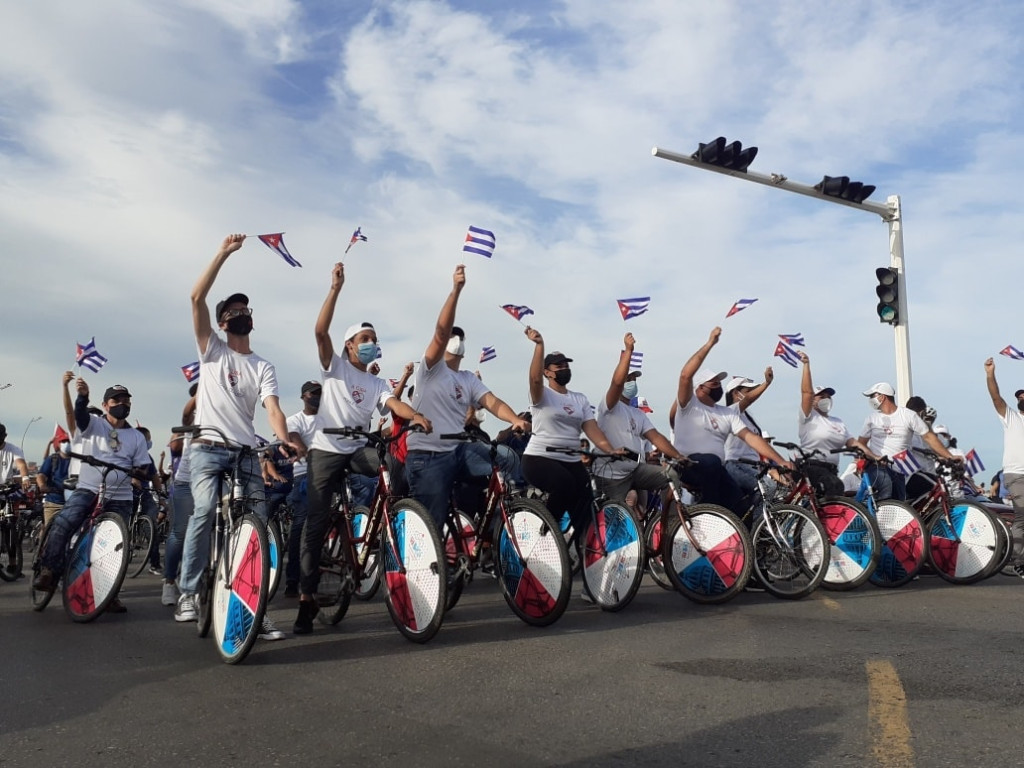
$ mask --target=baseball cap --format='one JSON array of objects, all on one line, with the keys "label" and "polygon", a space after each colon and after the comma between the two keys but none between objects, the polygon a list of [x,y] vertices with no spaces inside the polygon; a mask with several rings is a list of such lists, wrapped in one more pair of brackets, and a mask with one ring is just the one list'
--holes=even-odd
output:
[{"label": "baseball cap", "polygon": [[819,387],[815,389],[814,394],[816,396],[832,397],[835,393],[835,389],[828,387]]},{"label": "baseball cap", "polygon": [[938,424],[933,426],[933,432],[937,434],[943,434],[947,436],[951,436],[950,432],[947,426],[942,424]]},{"label": "baseball cap", "polygon": [[876,393],[882,394],[891,397],[895,397],[895,391],[890,384],[883,382],[878,382],[870,388],[862,393],[865,396],[870,396]]},{"label": "baseball cap", "polygon": [[726,371],[717,372],[711,368],[704,368],[699,370],[693,378],[694,385],[700,385],[712,381],[716,381],[720,382],[725,379],[728,375]]},{"label": "baseball cap", "polygon": [[358,333],[364,329],[368,329],[375,332],[374,326],[370,323],[364,322],[362,323],[354,324],[348,327],[345,332],[344,341],[352,340]]},{"label": "baseball cap", "polygon": [[567,358],[563,353],[556,351],[545,356],[544,361],[544,367],[546,368],[552,365],[561,365],[567,363],[573,362],[572,358]]},{"label": "baseball cap", "polygon": [[1014,398],[1019,398],[1023,393],[1024,395],[1024,389],[1018,389],[1014,394]]},{"label": "baseball cap", "polygon": [[322,384],[317,381],[310,380],[304,383],[301,388],[301,394],[304,394],[308,392],[313,391],[322,390]]},{"label": "baseball cap", "polygon": [[636,371],[631,371],[627,374],[626,379],[627,381],[636,379],[642,376],[642,372],[638,370],[634,370]]},{"label": "baseball cap", "polygon": [[734,376],[726,385],[724,389],[726,393],[732,392],[733,390],[741,387],[746,388],[757,386],[756,382],[748,378],[740,376]]},{"label": "baseball cap", "polygon": [[131,395],[127,388],[122,385],[115,385],[106,389],[103,399],[104,402],[119,397],[131,397]]},{"label": "baseball cap", "polygon": [[244,303],[247,307],[249,303],[249,299],[245,294],[239,293],[234,293],[218,303],[216,306],[216,321],[219,323],[224,310],[228,305],[235,303]]}]

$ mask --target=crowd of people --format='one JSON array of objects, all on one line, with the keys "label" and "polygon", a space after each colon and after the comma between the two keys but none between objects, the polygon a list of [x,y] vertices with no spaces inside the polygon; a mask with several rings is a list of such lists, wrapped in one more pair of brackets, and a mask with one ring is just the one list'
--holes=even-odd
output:
[{"label": "crowd of people", "polygon": [[[201,367],[182,411],[182,424],[209,428],[196,438],[172,437],[169,467],[154,465],[150,435],[128,423],[132,399],[125,385],[107,387],[97,408],[92,406],[87,382],[66,372],[63,381],[68,440],[47,457],[36,479],[55,533],[48,538],[35,588],[52,590],[63,565],[67,539],[80,524],[101,486],[100,471],[84,463],[76,469],[64,455],[70,449],[122,467],[105,478],[109,508],[128,517],[135,496],[167,485],[171,521],[162,567],[157,553],[150,569],[163,575],[162,601],[180,622],[196,621],[198,583],[207,562],[220,478],[241,457],[245,494],[265,499],[258,512],[266,518],[268,506],[286,501],[293,509],[293,522],[286,546],[285,596],[299,600],[292,632],[307,635],[314,627],[321,547],[334,495],[342,490],[344,477],[375,478],[379,459],[363,440],[325,434],[324,428],[384,426],[379,416],[388,415],[390,428],[408,424],[416,428],[391,446],[388,458],[395,490],[421,501],[440,530],[456,483],[491,474],[489,449],[480,443],[442,440],[439,435],[463,431],[484,410],[504,424],[496,461],[509,477],[535,488],[557,520],[567,512],[577,532],[585,528],[592,499],[590,471],[609,498],[625,500],[633,492],[663,492],[672,473],[705,502],[721,505],[743,516],[758,491],[756,472],[744,459],[770,460],[781,470],[794,466],[765,439],[751,408],[774,381],[771,367],[760,382],[728,374],[709,362],[722,330],[716,327],[681,367],[667,436],[654,427],[639,398],[641,372],[629,370],[635,341],[627,332],[596,410],[587,395],[571,388],[573,359],[560,351],[549,351],[540,332],[527,326],[524,336],[534,345],[528,371],[529,409],[518,413],[471,371],[463,369],[466,333],[455,324],[459,300],[466,286],[465,266],[457,267],[420,361],[408,364],[395,386],[376,375],[377,331],[369,321],[349,324],[337,340],[330,329],[345,285],[344,265],[335,263],[314,330],[321,379],[301,385],[301,410],[287,417],[282,409],[275,366],[252,349],[253,316],[247,295],[232,292],[210,312],[207,299],[225,262],[244,244],[244,234],[227,236],[191,292],[192,320]],[[870,410],[856,433],[831,411],[835,388],[815,385],[808,356],[803,352],[797,423],[800,448],[815,455],[808,472],[819,493],[836,496],[850,489],[839,473],[838,449],[860,450],[877,499],[917,497],[935,480],[928,462],[908,479],[889,460],[915,447],[926,447],[943,459],[962,457],[953,438],[919,396],[900,406],[892,386],[881,381],[862,393]],[[984,365],[989,394],[1005,432],[1003,470],[993,486],[1014,505],[1014,563],[1024,577],[1024,389],[1016,391],[1014,409],[1001,396],[991,358]],[[26,461],[0,424],[0,482],[18,473],[29,483]],[[258,458],[255,416],[262,405],[277,447],[264,461]],[[581,436],[598,451],[637,459],[588,464],[586,454],[549,451],[580,447]],[[266,618],[260,638],[272,640],[286,636]],[[65,499],[64,480],[77,472],[77,486]],[[654,457],[676,460],[672,466],[650,460]],[[355,491],[372,493],[369,479]],[[784,471],[773,475],[776,482],[788,482]],[[155,517],[165,512],[152,506],[145,512]],[[109,610],[127,610],[116,599]]]}]

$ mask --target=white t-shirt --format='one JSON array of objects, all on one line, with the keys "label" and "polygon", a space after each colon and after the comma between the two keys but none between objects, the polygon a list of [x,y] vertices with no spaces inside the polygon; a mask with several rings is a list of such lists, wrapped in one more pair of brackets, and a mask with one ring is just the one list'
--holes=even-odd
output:
[{"label": "white t-shirt", "polygon": [[[760,460],[759,454],[744,441],[735,434],[728,434],[725,443],[725,460],[728,461],[742,458],[754,460]],[[761,436],[761,430],[753,423],[752,419],[741,410],[739,404],[735,403],[727,408],[734,411],[746,428],[756,435]]]},{"label": "white t-shirt", "polygon": [[[217,427],[234,443],[251,447],[256,446],[256,436],[253,422],[257,405],[268,397],[279,395],[275,369],[272,364],[254,353],[244,354],[233,351],[219,335],[211,332],[205,354],[200,353],[200,372],[197,400],[196,426]],[[216,441],[220,438],[214,433],[205,433],[201,438]]]},{"label": "white t-shirt", "polygon": [[336,354],[332,358],[330,369],[322,370],[323,380],[321,401],[315,420],[315,431],[311,445],[315,449],[344,454],[350,454],[367,444],[365,438],[353,439],[322,433],[324,428],[350,427],[367,428],[375,407],[386,412],[386,403],[392,395],[385,381],[352,365],[348,359]]},{"label": "white t-shirt", "polygon": [[[622,447],[638,453],[641,461],[645,455],[647,441],[642,436],[655,428],[645,412],[620,400],[609,410],[607,406],[606,399],[602,399],[597,409],[597,423],[613,447],[618,448]],[[635,469],[635,464],[628,461],[606,461],[595,462],[595,474],[603,478],[616,479],[629,475]]]},{"label": "white t-shirt", "polygon": [[798,409],[798,437],[800,447],[807,452],[818,450],[821,455],[815,455],[815,459],[821,461],[827,461],[838,466],[840,456],[829,452],[844,447],[853,436],[843,421],[837,417],[823,414],[816,409],[812,407],[809,415],[805,416],[802,409]]},{"label": "white t-shirt", "polygon": [[867,417],[861,430],[861,437],[865,437],[868,447],[875,455],[892,457],[894,455],[910,448],[913,434],[924,435],[930,430],[923,420],[914,412],[904,407],[897,407],[893,414],[885,414],[880,411],[874,411]]},{"label": "white t-shirt", "polygon": [[[316,431],[317,419],[317,414],[307,414],[301,411],[288,417],[286,421],[288,433],[294,432],[299,434],[307,448],[311,446]],[[293,479],[296,480],[308,473],[306,459],[296,461],[293,465]]]},{"label": "white t-shirt", "polygon": [[547,452],[546,447],[579,448],[582,423],[594,419],[594,409],[582,393],[568,391],[564,394],[556,392],[549,387],[544,387],[539,401],[531,406],[532,422],[532,434],[523,455],[539,456],[567,462],[580,462],[579,456]]},{"label": "white t-shirt", "polygon": [[[131,427],[114,428],[105,417],[90,415],[90,421],[86,428],[76,433],[78,440],[78,452],[129,470],[137,467],[148,467],[151,462],[145,438],[142,433]],[[114,470],[107,475],[105,498],[109,500],[132,500],[132,484],[126,473]],[[95,493],[99,492],[103,469],[81,462],[77,487]],[[112,436],[116,431],[116,449]]]},{"label": "white t-shirt", "polygon": [[182,445],[182,454],[179,460],[174,474],[173,481],[175,484],[179,483],[190,484],[190,456],[191,436],[185,436]]},{"label": "white t-shirt", "polygon": [[729,434],[737,434],[747,427],[734,412],[722,405],[707,406],[699,401],[695,393],[684,407],[681,403],[677,409],[673,439],[673,446],[682,454],[704,453],[716,455],[724,461],[725,453],[725,440]]},{"label": "white t-shirt", "polygon": [[451,452],[460,444],[456,441],[441,441],[438,435],[463,432],[465,424],[467,411],[470,406],[477,408],[481,400],[490,390],[470,371],[453,371],[442,359],[429,369],[423,357],[415,373],[413,408],[431,421],[433,430],[431,434],[408,432],[407,447],[409,451]]},{"label": "white t-shirt", "polygon": [[6,483],[14,474],[17,469],[15,463],[18,459],[25,459],[21,449],[6,441],[3,448],[0,451],[0,483]]},{"label": "white t-shirt", "polygon": [[1024,414],[1007,404],[1005,414],[1000,420],[1004,429],[1004,439],[1003,472],[1013,474],[1024,474]]}]

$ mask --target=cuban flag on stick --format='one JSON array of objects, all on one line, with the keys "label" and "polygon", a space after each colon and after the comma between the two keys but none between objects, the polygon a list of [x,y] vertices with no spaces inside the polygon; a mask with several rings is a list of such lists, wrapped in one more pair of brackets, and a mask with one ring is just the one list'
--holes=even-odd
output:
[{"label": "cuban flag on stick", "polygon": [[76,343],[76,364],[80,367],[84,367],[94,372],[98,372],[109,360],[101,355],[96,348],[94,336],[88,344],[84,345]]},{"label": "cuban flag on stick", "polygon": [[797,352],[780,340],[777,345],[773,356],[779,357],[786,363],[794,368],[799,367],[800,360]]},{"label": "cuban flag on stick", "polygon": [[921,469],[921,464],[908,449],[892,455],[891,460],[895,469],[906,477],[910,477],[915,472]]},{"label": "cuban flag on stick", "polygon": [[647,399],[642,396],[638,396],[631,399],[630,405],[646,413],[653,413],[653,409],[651,408]]},{"label": "cuban flag on stick", "polygon": [[181,367],[182,372],[187,381],[191,383],[198,379],[200,374],[200,363],[197,361],[188,364]]},{"label": "cuban flag on stick", "polygon": [[515,319],[521,322],[523,318],[529,315],[533,315],[534,311],[526,305],[521,305],[505,304],[500,307]]},{"label": "cuban flag on stick", "polygon": [[999,354],[1012,358],[1010,359],[1020,360],[1024,359],[1024,352],[1011,345],[1006,346]]},{"label": "cuban flag on stick", "polygon": [[477,254],[488,258],[492,257],[496,244],[495,236],[493,232],[472,226],[470,226],[466,236],[463,251]]},{"label": "cuban flag on stick", "polygon": [[398,387],[400,383],[399,379],[392,378],[388,378],[388,382],[391,389],[394,390]]},{"label": "cuban flag on stick", "polygon": [[752,299],[741,299],[737,301],[727,313],[726,318],[730,317],[745,309],[757,301],[757,297]]},{"label": "cuban flag on stick", "polygon": [[985,471],[985,466],[974,448],[973,448],[964,455],[965,468],[968,474],[972,476]]},{"label": "cuban flag on stick", "polygon": [[642,315],[648,311],[650,302],[650,297],[639,297],[637,298],[630,298],[617,300],[618,307],[624,321]]},{"label": "cuban flag on stick", "polygon": [[351,247],[356,243],[360,241],[365,242],[367,241],[367,237],[361,233],[361,225],[354,232],[347,247],[346,246],[345,253],[347,254]]},{"label": "cuban flag on stick", "polygon": [[789,346],[805,346],[804,337],[799,333],[795,334],[779,334],[779,338]]},{"label": "cuban flag on stick", "polygon": [[258,239],[283,258],[289,264],[294,267],[301,267],[301,264],[290,254],[283,241],[283,233],[273,233],[271,234],[257,235]]},{"label": "cuban flag on stick", "polygon": [[479,362],[482,363],[495,359],[497,356],[496,351],[494,347],[484,347],[480,356]]},{"label": "cuban flag on stick", "polygon": [[629,372],[640,371],[642,370],[643,358],[643,353],[635,351],[631,353],[629,367]]}]

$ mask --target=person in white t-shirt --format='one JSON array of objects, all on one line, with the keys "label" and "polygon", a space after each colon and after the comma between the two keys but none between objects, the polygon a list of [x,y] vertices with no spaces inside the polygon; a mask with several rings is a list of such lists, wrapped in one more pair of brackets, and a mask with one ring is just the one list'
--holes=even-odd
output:
[{"label": "person in white t-shirt", "polygon": [[13,476],[16,469],[20,476],[22,485],[25,490],[29,489],[31,482],[28,467],[20,448],[11,444],[7,440],[7,431],[4,425],[0,423],[0,484],[6,484]]},{"label": "person in white t-shirt", "polygon": [[598,461],[595,470],[599,489],[612,500],[625,501],[629,490],[661,491],[670,482],[666,472],[675,472],[644,461],[648,441],[663,454],[672,459],[684,458],[654,426],[643,410],[631,404],[638,395],[637,379],[642,375],[640,371],[629,372],[630,359],[635,346],[633,334],[627,333],[624,338],[625,349],[621,352],[608,389],[597,410],[597,424],[610,442],[638,454],[638,462],[616,461]]},{"label": "person in white t-shirt", "polygon": [[386,381],[378,378],[367,370],[378,356],[377,333],[370,323],[354,324],[345,331],[342,355],[336,352],[330,333],[337,301],[345,281],[344,265],[337,262],[332,270],[330,287],[315,324],[315,335],[323,383],[307,465],[308,514],[302,535],[299,607],[293,630],[297,634],[310,634],[318,609],[315,597],[320,577],[320,561],[325,533],[329,524],[332,494],[344,491],[343,481],[346,471],[376,477],[379,466],[377,450],[369,447],[365,438],[352,438],[324,434],[323,429],[347,427],[367,429],[375,409],[385,413],[392,412],[427,431],[431,429],[430,421],[394,396]]},{"label": "person in white t-shirt", "polygon": [[[482,407],[518,430],[527,431],[528,426],[507,403],[499,398],[470,371],[460,370],[465,351],[464,333],[454,325],[458,300],[465,285],[465,266],[458,265],[453,276],[453,286],[440,311],[433,334],[415,373],[413,406],[432,422],[433,434],[410,433],[407,440],[406,473],[411,495],[426,506],[440,532],[447,514],[452,488],[456,480],[490,476],[492,467],[488,447],[483,444],[441,440],[439,435],[462,432],[465,428],[468,410]],[[507,446],[499,446],[497,456],[498,466],[511,476],[516,476],[519,464],[518,456]]]},{"label": "person in white t-shirt", "polygon": [[[724,386],[725,406],[735,412],[747,429],[759,436],[764,437],[764,433],[748,409],[756,402],[772,383],[774,378],[773,370],[770,366],[765,369],[764,381],[760,384],[745,376],[733,376]],[[726,437],[724,463],[727,471],[745,496],[751,499],[757,490],[757,468],[739,461],[742,459],[759,460],[759,454],[744,441],[735,434],[730,434]],[[765,477],[769,494],[774,491],[775,483],[773,477]]]},{"label": "person in white t-shirt", "polygon": [[1016,409],[1010,408],[1001,395],[995,376],[995,366],[993,358],[988,358],[984,364],[987,389],[1004,431],[1004,446],[1001,487],[1012,502],[1014,513],[1012,528],[1014,552],[1013,556],[1014,570],[1020,578],[1024,578],[1024,389],[1018,389],[1014,394]]},{"label": "person in white t-shirt", "polygon": [[[301,540],[308,512],[307,467],[308,453],[307,458],[295,462],[292,467],[292,488],[287,498],[287,503],[291,506],[292,518],[288,541],[286,545],[287,553],[285,580],[285,598],[295,598],[299,596],[298,588],[300,576]],[[322,396],[322,386],[320,382],[311,380],[304,383],[300,391],[300,398],[303,404],[302,410],[289,416],[286,421],[289,434],[293,439],[301,440],[307,446],[311,445],[316,431],[317,416]]]},{"label": "person in white t-shirt", "polygon": [[[234,234],[226,237],[212,261],[199,278],[191,293],[192,316],[200,363],[195,424],[200,427],[214,427],[223,432],[228,444],[215,432],[206,432],[193,439],[190,446],[190,482],[195,508],[186,531],[179,584],[181,592],[174,618],[181,622],[195,621],[197,617],[195,598],[201,574],[208,564],[210,549],[209,541],[224,473],[232,471],[241,452],[240,466],[246,495],[257,500],[256,513],[266,518],[262,474],[257,454],[252,450],[256,445],[254,419],[257,406],[262,402],[275,437],[300,458],[305,454],[305,446],[289,439],[285,416],[279,405],[277,376],[274,366],[253,352],[250,345],[250,334],[254,326],[248,297],[240,293],[232,294],[217,304],[215,315],[218,328],[225,332],[225,339],[214,332],[206,298],[224,264],[244,244],[245,234]],[[284,635],[265,618],[262,639],[283,639]]]},{"label": "person in white t-shirt", "polygon": [[844,448],[858,448],[875,461],[879,458],[867,446],[852,435],[843,421],[831,414],[835,390],[830,387],[814,387],[812,379],[809,357],[801,351],[799,356],[802,363],[801,390],[801,403],[798,418],[798,437],[800,446],[806,453],[819,452],[807,465],[808,477],[821,497],[842,496],[847,488],[838,473],[839,455],[830,452]]},{"label": "person in white t-shirt", "polygon": [[[863,392],[864,396],[869,397],[873,411],[864,422],[860,438],[875,456],[890,458],[910,449],[913,435],[919,435],[927,447],[946,459],[954,458],[920,417],[908,408],[896,406],[895,391],[889,383],[879,382]],[[907,494],[904,476],[893,468],[880,464],[873,464],[866,469],[877,500],[891,499],[906,500]]]},{"label": "person in white t-shirt", "polygon": [[532,420],[532,436],[524,451],[522,469],[527,482],[548,494],[547,507],[557,522],[567,510],[574,529],[574,539],[582,534],[590,520],[590,510],[593,499],[589,475],[579,456],[548,452],[547,447],[578,448],[582,431],[602,453],[617,452],[594,418],[594,410],[584,394],[566,389],[571,379],[570,359],[560,352],[545,355],[543,337],[534,329],[528,326],[524,334],[535,344],[529,372],[529,385]]},{"label": "person in white t-shirt", "polygon": [[792,468],[792,464],[780,456],[763,438],[752,431],[742,422],[737,413],[718,403],[724,393],[721,383],[727,376],[726,372],[717,372],[710,368],[702,368],[709,352],[717,344],[721,334],[721,327],[715,327],[710,333],[707,341],[686,362],[680,372],[677,393],[677,406],[674,422],[673,444],[676,449],[687,456],[691,463],[679,473],[684,482],[699,489],[702,501],[724,506],[741,516],[747,512],[741,490],[724,467],[726,438],[731,434],[735,434],[761,456],[782,466]]}]

